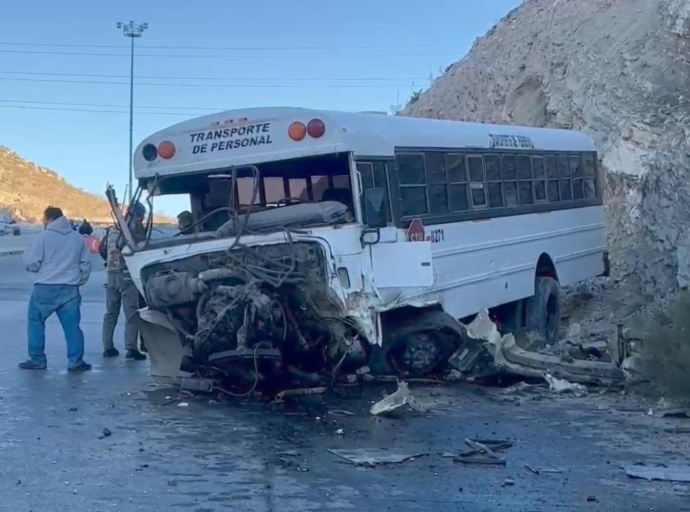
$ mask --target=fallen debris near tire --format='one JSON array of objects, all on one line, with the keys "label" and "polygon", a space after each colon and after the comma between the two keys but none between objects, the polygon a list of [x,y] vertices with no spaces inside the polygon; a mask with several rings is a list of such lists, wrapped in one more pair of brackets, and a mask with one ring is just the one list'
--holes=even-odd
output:
[{"label": "fallen debris near tire", "polygon": [[276,395],[276,400],[282,400],[286,398],[300,396],[305,396],[309,395],[322,394],[326,392],[327,388],[323,387],[317,387],[313,388],[308,388],[290,389],[284,390],[280,392]]},{"label": "fallen debris near tire", "polygon": [[373,405],[370,409],[370,413],[375,416],[382,415],[400,414],[405,412],[405,409],[417,413],[421,413],[424,409],[417,403],[415,399],[410,393],[409,388],[407,383],[403,381],[398,381],[398,389],[394,392]]},{"label": "fallen debris near tire", "polygon": [[662,481],[690,483],[690,465],[668,464],[670,465],[661,464],[654,466],[647,466],[641,463],[633,465],[625,466],[623,468],[629,478],[642,479],[649,481]]},{"label": "fallen debris near tire", "polygon": [[359,448],[350,450],[342,449],[328,449],[329,452],[355,465],[363,465],[372,467],[383,464],[392,464],[405,462],[420,457],[429,455],[426,453],[405,453],[392,450],[376,449]]},{"label": "fallen debris near tire", "polygon": [[453,459],[454,461],[462,464],[495,465],[506,466],[506,461],[498,456],[495,452],[503,451],[513,446],[513,442],[508,440],[479,440],[465,439],[465,443],[472,449],[467,451],[462,452]]},{"label": "fallen debris near tire", "polygon": [[[582,388],[575,387],[573,383],[609,386],[625,382],[625,375],[618,362],[591,360],[591,354],[587,353],[588,359],[574,359],[567,350],[554,350],[543,352],[528,351],[519,346],[514,335],[510,333],[502,336],[489,316],[489,312],[485,309],[479,313],[473,321],[465,326],[468,339],[464,346],[450,358],[450,364],[465,375],[486,376],[502,372],[527,378],[544,379],[547,373],[554,378],[566,380],[572,388],[582,392]],[[567,339],[562,343],[568,343]]]}]

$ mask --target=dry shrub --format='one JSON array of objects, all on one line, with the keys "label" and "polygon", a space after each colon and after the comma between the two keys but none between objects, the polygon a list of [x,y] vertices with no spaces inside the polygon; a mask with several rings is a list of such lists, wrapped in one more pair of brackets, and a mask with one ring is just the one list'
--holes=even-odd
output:
[{"label": "dry shrub", "polygon": [[644,374],[651,380],[664,395],[670,398],[690,399],[690,292],[682,292],[671,304],[667,311],[656,314],[653,324],[650,328],[648,337],[644,340],[641,348],[643,365],[642,369]]}]

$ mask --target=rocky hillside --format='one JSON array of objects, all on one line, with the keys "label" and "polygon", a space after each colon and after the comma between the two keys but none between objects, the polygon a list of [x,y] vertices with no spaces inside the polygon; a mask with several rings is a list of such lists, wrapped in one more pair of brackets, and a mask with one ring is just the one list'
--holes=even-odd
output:
[{"label": "rocky hillside", "polygon": [[92,221],[107,222],[111,219],[109,207],[104,197],[88,193],[69,184],[54,171],[40,167],[28,161],[6,148],[0,146],[0,209],[11,212],[18,220],[37,221],[41,219],[45,208],[50,204],[61,207],[66,216],[73,218],[86,218]]},{"label": "rocky hillside", "polygon": [[690,72],[690,0],[527,0],[475,43],[469,54],[450,68],[401,112],[406,115],[451,119],[572,128],[586,132],[597,141],[605,173],[605,196],[614,268],[621,276],[635,276],[649,297],[662,297],[673,289],[690,284]]}]

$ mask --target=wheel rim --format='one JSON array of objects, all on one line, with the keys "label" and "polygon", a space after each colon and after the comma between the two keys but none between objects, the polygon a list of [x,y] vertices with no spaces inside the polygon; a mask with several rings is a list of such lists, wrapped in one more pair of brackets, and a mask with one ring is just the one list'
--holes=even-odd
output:
[{"label": "wheel rim", "polygon": [[433,331],[417,331],[406,335],[400,339],[398,345],[391,355],[391,363],[396,372],[402,375],[408,374],[413,375],[423,375],[433,371],[442,355],[440,333]]}]

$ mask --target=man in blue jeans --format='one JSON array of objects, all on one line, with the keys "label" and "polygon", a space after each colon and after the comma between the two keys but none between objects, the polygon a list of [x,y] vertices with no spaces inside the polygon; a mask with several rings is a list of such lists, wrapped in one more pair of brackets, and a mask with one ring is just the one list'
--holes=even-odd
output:
[{"label": "man in blue jeans", "polygon": [[28,306],[28,351],[30,359],[19,364],[21,369],[44,370],[48,366],[45,354],[45,322],[52,314],[56,313],[64,331],[67,344],[68,368],[69,372],[78,372],[90,370],[92,366],[83,360],[84,350],[84,335],[80,327],[80,310],[81,302],[80,287],[87,282],[91,272],[91,264],[88,258],[88,252],[83,237],[74,230],[59,208],[55,207],[47,207],[44,213],[45,230],[37,235],[24,253],[24,262],[27,270],[36,274],[34,289]]}]

